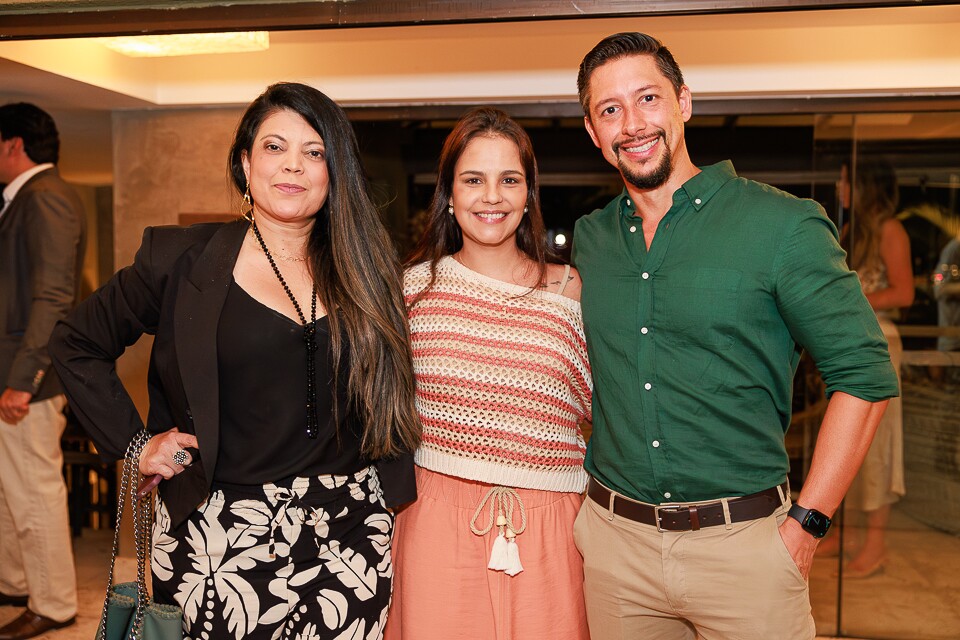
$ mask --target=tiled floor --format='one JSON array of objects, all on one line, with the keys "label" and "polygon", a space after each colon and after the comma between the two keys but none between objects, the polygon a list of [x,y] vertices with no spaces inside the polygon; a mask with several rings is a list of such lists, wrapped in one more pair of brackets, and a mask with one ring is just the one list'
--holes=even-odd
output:
[{"label": "tiled floor", "polygon": [[[843,588],[841,632],[848,638],[923,640],[960,640],[960,543],[960,538],[931,530],[895,509],[889,532],[890,559],[883,574],[865,580],[845,581]],[[75,540],[80,604],[78,622],[73,627],[41,636],[50,640],[91,640],[95,634],[103,599],[111,540],[111,532],[84,530],[83,535]],[[834,575],[838,559],[817,559],[811,577],[811,594],[815,617],[823,640],[837,633],[837,579]],[[131,580],[135,574],[135,562],[122,558],[118,565],[119,581]],[[0,625],[19,615],[19,609],[3,606],[0,610]],[[848,538],[854,534],[848,530]]]},{"label": "tiled floor", "polygon": [[[85,529],[80,537],[74,539],[74,550],[77,567],[79,610],[76,625],[37,637],[51,640],[93,640],[96,633],[106,588],[107,573],[112,542],[112,531]],[[120,582],[134,580],[136,576],[136,563],[134,559],[120,558],[117,564],[117,576]],[[0,624],[4,624],[19,615],[22,610],[9,607],[0,607]]]},{"label": "tiled floor", "polygon": [[[871,639],[940,640],[960,640],[960,538],[933,530],[894,507],[888,531],[888,560],[883,573],[863,580],[844,580],[842,586],[840,633]],[[811,598],[819,633],[837,634],[838,582],[836,575],[839,559],[817,558],[811,576]],[[854,538],[858,532],[848,527],[846,539]]]}]

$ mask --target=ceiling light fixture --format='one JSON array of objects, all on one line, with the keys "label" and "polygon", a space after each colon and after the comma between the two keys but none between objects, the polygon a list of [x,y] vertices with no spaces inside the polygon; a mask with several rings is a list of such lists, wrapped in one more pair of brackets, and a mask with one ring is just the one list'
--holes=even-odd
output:
[{"label": "ceiling light fixture", "polygon": [[258,32],[239,32],[157,35],[102,38],[103,44],[112,50],[131,57],[156,57],[265,51],[269,48],[269,33],[264,31]]}]

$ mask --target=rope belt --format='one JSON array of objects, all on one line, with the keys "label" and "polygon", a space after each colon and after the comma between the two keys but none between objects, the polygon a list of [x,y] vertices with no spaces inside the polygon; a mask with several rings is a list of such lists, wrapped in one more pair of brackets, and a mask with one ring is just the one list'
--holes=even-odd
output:
[{"label": "rope belt", "polygon": [[304,502],[298,494],[288,488],[276,488],[274,495],[276,502],[277,512],[271,522],[268,545],[268,552],[270,559],[276,559],[275,531],[286,519],[289,523],[315,527],[323,521],[321,514],[315,509]]},{"label": "rope belt", "polygon": [[[512,577],[524,570],[520,560],[516,537],[525,531],[527,523],[526,510],[518,494],[512,487],[494,486],[481,499],[470,522],[471,531],[476,535],[483,536],[490,532],[494,526],[499,527],[499,533],[493,545],[487,569],[501,571]],[[482,528],[478,525],[478,521],[486,508],[489,512],[486,526]],[[514,503],[519,509],[521,522],[519,528],[514,525]]]}]

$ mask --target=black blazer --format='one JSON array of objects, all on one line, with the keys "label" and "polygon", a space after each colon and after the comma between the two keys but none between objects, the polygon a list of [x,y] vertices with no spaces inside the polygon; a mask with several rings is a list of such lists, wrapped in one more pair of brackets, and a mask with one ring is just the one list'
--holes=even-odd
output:
[{"label": "black blazer", "polygon": [[[216,337],[218,322],[232,278],[232,272],[249,225],[244,219],[229,223],[202,224],[189,227],[147,227],[133,265],[119,271],[108,283],[79,305],[69,317],[57,325],[50,342],[50,352],[72,407],[107,462],[122,458],[129,442],[143,426],[137,410],[116,374],[115,360],[144,334],[154,335],[148,375],[149,410],[146,427],[157,434],[176,426],[182,431],[197,435],[201,459],[170,480],[161,482],[158,489],[169,511],[173,526],[177,526],[206,498],[213,479],[219,443],[219,397]],[[387,506],[397,506],[416,498],[412,456],[408,454],[397,459],[376,462]]]},{"label": "black blazer", "polygon": [[56,169],[47,169],[36,174],[24,183],[0,219],[0,393],[7,387],[32,393],[32,401],[45,400],[61,392],[60,383],[50,369],[47,343],[56,322],[64,317],[75,304],[79,290],[85,244],[85,216],[83,206],[76,192],[60,178]]}]

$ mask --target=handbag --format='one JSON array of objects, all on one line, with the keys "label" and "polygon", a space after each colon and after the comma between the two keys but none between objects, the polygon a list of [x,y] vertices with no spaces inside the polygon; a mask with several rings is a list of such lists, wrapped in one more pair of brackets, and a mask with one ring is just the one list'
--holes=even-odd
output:
[{"label": "handbag", "polygon": [[[153,517],[151,493],[137,499],[136,493],[139,476],[138,466],[140,454],[144,446],[152,435],[144,429],[132,439],[124,457],[118,501],[117,514],[106,596],[97,633],[96,640],[183,640],[182,609],[178,606],[153,603],[146,585],[146,568],[151,552],[151,529]],[[130,497],[130,508],[134,526],[134,534],[137,562],[137,582],[113,584],[115,563],[117,558],[120,526],[125,500],[128,493]]]}]

